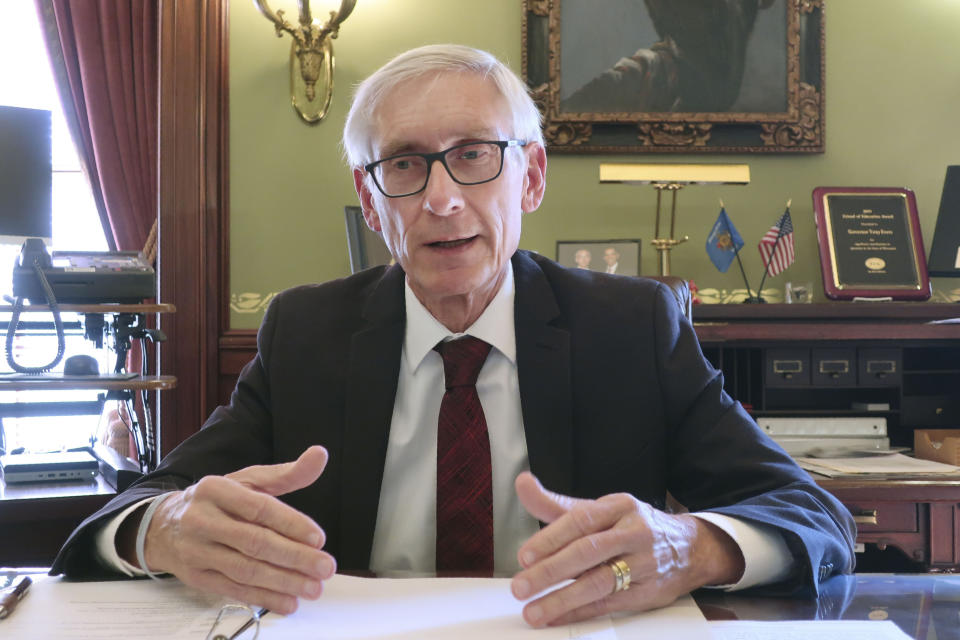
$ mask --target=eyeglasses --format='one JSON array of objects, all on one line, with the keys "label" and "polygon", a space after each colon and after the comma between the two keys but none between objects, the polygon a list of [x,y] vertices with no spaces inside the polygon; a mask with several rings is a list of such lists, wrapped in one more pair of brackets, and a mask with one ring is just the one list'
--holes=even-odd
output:
[{"label": "eyeglasses", "polygon": [[439,161],[453,180],[462,185],[475,185],[495,180],[502,173],[504,149],[508,147],[524,147],[528,142],[520,140],[482,141],[459,144],[435,153],[407,153],[391,156],[365,165],[364,169],[371,174],[379,190],[387,197],[395,198],[413,195],[425,189],[434,163]]},{"label": "eyeglasses", "polygon": [[258,610],[248,605],[231,603],[223,606],[220,610],[210,630],[206,636],[206,640],[256,640],[259,634],[261,617],[269,612],[264,607]]}]

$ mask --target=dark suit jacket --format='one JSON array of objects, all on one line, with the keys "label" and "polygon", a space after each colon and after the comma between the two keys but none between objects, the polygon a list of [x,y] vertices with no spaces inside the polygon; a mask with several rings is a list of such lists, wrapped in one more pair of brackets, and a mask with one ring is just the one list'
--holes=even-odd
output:
[{"label": "dark suit jacket", "polygon": [[[662,509],[667,490],[690,510],[709,510],[780,528],[796,561],[791,578],[769,590],[815,594],[818,582],[831,573],[852,571],[854,526],[848,512],[831,496],[817,487],[722,389],[722,376],[703,359],[696,336],[665,286],[649,280],[568,269],[535,254],[519,252],[512,258],[516,288],[515,321],[520,394],[530,467],[548,489],[586,499],[625,491]],[[166,489],[183,488],[206,474],[223,474],[249,465],[291,461],[311,444],[323,444],[331,454],[325,471],[317,483],[282,499],[315,519],[328,534],[326,547],[344,570],[368,568],[399,368],[405,322],[403,271],[396,266],[374,268],[342,280],[291,289],[274,298],[258,333],[258,355],[243,369],[229,405],[217,408],[201,430],[170,453],[156,470],[85,521],[65,544],[51,570],[79,577],[101,577],[105,572],[94,559],[91,526],[133,502]]]}]

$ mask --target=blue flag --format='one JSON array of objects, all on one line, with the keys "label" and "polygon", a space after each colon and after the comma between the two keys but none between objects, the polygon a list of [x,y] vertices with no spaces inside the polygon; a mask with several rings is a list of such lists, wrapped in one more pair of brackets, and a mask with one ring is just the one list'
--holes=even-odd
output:
[{"label": "blue flag", "polygon": [[719,271],[726,272],[740,248],[744,247],[744,242],[728,216],[724,208],[722,208],[706,240],[706,250],[710,259]]}]

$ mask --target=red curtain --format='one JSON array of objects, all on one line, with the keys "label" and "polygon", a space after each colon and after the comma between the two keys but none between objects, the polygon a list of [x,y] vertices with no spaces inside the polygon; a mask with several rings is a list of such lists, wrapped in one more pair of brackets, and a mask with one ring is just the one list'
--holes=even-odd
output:
[{"label": "red curtain", "polygon": [[157,220],[158,26],[158,0],[36,0],[66,118],[91,185],[110,247],[116,250],[140,250],[144,248]]}]

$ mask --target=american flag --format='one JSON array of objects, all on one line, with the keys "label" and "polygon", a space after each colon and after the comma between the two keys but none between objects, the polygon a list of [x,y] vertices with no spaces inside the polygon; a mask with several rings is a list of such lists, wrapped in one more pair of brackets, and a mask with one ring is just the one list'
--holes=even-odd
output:
[{"label": "american flag", "polygon": [[779,274],[795,261],[793,230],[789,209],[787,209],[774,225],[769,229],[760,241],[758,246],[763,262],[767,267],[767,275],[774,276]]}]

